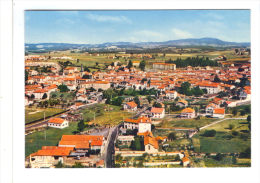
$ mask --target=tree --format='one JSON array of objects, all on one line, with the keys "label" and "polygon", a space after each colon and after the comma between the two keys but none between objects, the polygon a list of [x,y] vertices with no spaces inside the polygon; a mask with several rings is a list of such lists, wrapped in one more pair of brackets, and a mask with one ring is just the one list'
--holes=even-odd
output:
[{"label": "tree", "polygon": [[238,136],[239,134],[240,133],[236,131],[232,131],[232,135],[234,136]]},{"label": "tree", "polygon": [[140,101],[138,96],[135,96],[134,99],[133,99],[136,104],[137,104],[138,108],[140,108]]},{"label": "tree", "polygon": [[75,162],[75,164],[71,167],[74,168],[84,168],[84,166],[79,162]]},{"label": "tree", "polygon": [[175,140],[177,139],[176,134],[177,133],[171,132],[168,136],[168,138],[170,141]]},{"label": "tree", "polygon": [[88,67],[84,66],[84,71],[90,72],[90,71]]},{"label": "tree", "polygon": [[133,64],[131,60],[129,60],[127,68],[129,69],[133,67]]},{"label": "tree", "polygon": [[214,82],[218,82],[217,83],[221,82],[221,81],[218,76],[219,75],[215,75],[214,80]]},{"label": "tree", "polygon": [[248,123],[248,127],[251,132],[251,115],[248,115],[247,119]]},{"label": "tree", "polygon": [[78,131],[82,132],[84,130],[85,126],[84,121],[82,119],[78,124]]},{"label": "tree", "polygon": [[234,108],[232,111],[233,116],[236,116],[238,112],[237,108]]},{"label": "tree", "polygon": [[63,168],[64,166],[62,162],[60,160],[55,166],[55,168]]},{"label": "tree", "polygon": [[249,146],[248,148],[244,150],[244,151],[240,153],[239,157],[242,158],[251,158],[251,149]]},{"label": "tree", "polygon": [[235,127],[234,124],[229,124],[229,129],[231,130]]},{"label": "tree", "polygon": [[82,78],[85,79],[91,79],[92,78],[91,75],[83,75]]},{"label": "tree", "polygon": [[42,99],[46,99],[47,98],[47,94],[45,92],[44,95],[43,94]]},{"label": "tree", "polygon": [[35,95],[33,93],[30,98],[33,99],[35,98]]},{"label": "tree", "polygon": [[214,137],[216,134],[216,130],[212,129],[214,130],[206,130],[203,135],[203,136],[208,137]]},{"label": "tree", "polygon": [[147,99],[149,103],[150,104],[152,100],[152,98],[149,94],[147,97]]},{"label": "tree", "polygon": [[63,84],[61,85],[59,85],[58,88],[60,91],[61,92],[68,92],[69,90],[67,86]]},{"label": "tree", "polygon": [[155,129],[155,125],[153,123],[151,126],[151,130],[154,130]]},{"label": "tree", "polygon": [[217,161],[221,161],[224,157],[224,155],[220,153],[217,153],[217,156],[216,154],[215,158]]},{"label": "tree", "polygon": [[28,71],[25,71],[25,83],[28,79],[28,73],[29,75]]},{"label": "tree", "polygon": [[108,97],[105,102],[107,104],[111,104],[111,100],[110,97]]},{"label": "tree", "polygon": [[124,98],[123,100],[123,97],[117,97],[116,99],[112,100],[112,105],[121,106],[123,102]]},{"label": "tree", "polygon": [[161,104],[157,102],[156,101],[153,105],[153,107],[160,108],[162,108],[162,104]]},{"label": "tree", "polygon": [[143,71],[145,70],[145,68],[146,64],[144,60],[140,62],[139,68]]}]

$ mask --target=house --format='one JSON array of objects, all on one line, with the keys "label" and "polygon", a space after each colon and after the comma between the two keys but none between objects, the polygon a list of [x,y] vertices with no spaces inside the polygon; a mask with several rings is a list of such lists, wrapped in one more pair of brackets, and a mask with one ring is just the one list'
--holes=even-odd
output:
[{"label": "house", "polygon": [[89,98],[85,95],[81,95],[77,97],[77,101],[86,102],[88,99]]},{"label": "house", "polygon": [[190,163],[190,162],[189,158],[185,157],[182,158],[182,163],[184,167],[188,166]]},{"label": "house", "polygon": [[251,98],[251,92],[248,90],[242,90],[244,91],[240,91],[239,94],[239,99],[242,100],[250,100]]},{"label": "house", "polygon": [[217,108],[219,107],[215,104],[213,103],[211,103],[207,105],[205,109],[206,115],[210,115],[211,116],[212,115],[215,108]]},{"label": "house", "polygon": [[49,99],[49,91],[46,89],[38,89],[33,92],[33,93],[35,97],[35,99],[43,99],[46,98],[44,99]]},{"label": "house", "polygon": [[195,110],[191,108],[186,108],[182,110],[181,113],[181,118],[193,118],[197,115],[195,115]]},{"label": "house", "polygon": [[169,99],[173,99],[177,98],[178,93],[174,90],[175,91],[166,90],[165,93],[166,93],[166,97]]},{"label": "house", "polygon": [[220,92],[221,91],[220,89],[220,85],[218,83],[214,83],[202,82],[203,83],[199,83],[198,85],[200,89],[205,89],[207,90],[207,94],[215,94]]},{"label": "house", "polygon": [[53,167],[60,162],[63,163],[65,158],[70,155],[74,148],[72,147],[66,147],[48,146],[42,146],[42,149],[37,151],[36,153],[32,153],[29,157],[29,163],[31,168],[48,168]]},{"label": "house", "polygon": [[67,120],[60,118],[51,118],[48,122],[48,127],[58,128],[62,129],[67,127],[69,126],[69,122]]},{"label": "house", "polygon": [[125,105],[124,103],[124,110],[131,111],[136,111],[137,109],[137,104],[133,101],[129,102],[128,101]]},{"label": "house", "polygon": [[165,109],[163,108],[159,108],[153,107],[151,110],[152,118],[164,118],[165,114]]},{"label": "house", "polygon": [[138,132],[141,133],[148,131],[151,131],[151,119],[147,117],[142,116],[137,119],[130,119],[128,118],[124,120],[123,127],[126,129],[131,129],[129,130],[138,129]]},{"label": "house", "polygon": [[134,61],[132,62],[133,66],[138,67],[139,67],[140,63],[140,61]]},{"label": "house", "polygon": [[236,102],[228,101],[223,102],[225,103],[227,107],[236,107]]},{"label": "house", "polygon": [[212,115],[213,118],[224,118],[225,116],[225,109],[223,108],[215,108]]},{"label": "house", "polygon": [[157,153],[159,151],[159,147],[158,140],[153,136],[152,132],[148,132],[148,131],[143,133],[139,133],[136,135],[143,136],[144,140],[144,145],[146,154],[147,153]]},{"label": "house", "polygon": [[176,70],[176,64],[164,63],[153,63],[153,69],[166,70]]},{"label": "house", "polygon": [[60,139],[58,147],[74,147],[76,151],[82,152],[89,153],[90,151],[103,152],[104,146],[104,136],[94,135],[63,135],[61,141]]},{"label": "house", "polygon": [[179,100],[176,105],[177,106],[179,106],[181,108],[187,107],[188,106],[188,102],[187,101],[182,99],[183,100]]}]

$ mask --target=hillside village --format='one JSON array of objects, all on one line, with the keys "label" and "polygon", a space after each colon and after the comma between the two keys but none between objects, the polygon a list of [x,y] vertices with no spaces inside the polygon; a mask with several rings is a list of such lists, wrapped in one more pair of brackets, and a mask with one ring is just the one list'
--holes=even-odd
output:
[{"label": "hillside village", "polygon": [[[111,54],[105,57],[114,60],[107,65],[96,62],[92,67],[85,66],[69,54],[62,53],[57,56],[35,55],[26,55],[25,60],[25,102],[26,122],[25,129],[28,147],[32,148],[26,155],[25,161],[26,167],[36,168],[47,167],[183,167],[238,166],[250,166],[250,159],[249,152],[251,121],[250,117],[251,85],[251,68],[250,59],[230,61],[221,56],[206,62],[214,62],[215,65],[184,66],[176,65],[174,61],[157,60],[150,62],[154,56],[150,54]],[[37,139],[36,133],[44,138],[35,146]],[[242,51],[235,50],[233,54],[241,56]],[[87,53],[88,57],[94,56],[98,57],[100,53],[92,54]],[[53,132],[53,138],[47,135]],[[124,59],[118,61],[117,56]],[[223,140],[221,148],[218,144]],[[229,144],[235,144],[233,149]],[[194,58],[195,62],[201,62]]]}]

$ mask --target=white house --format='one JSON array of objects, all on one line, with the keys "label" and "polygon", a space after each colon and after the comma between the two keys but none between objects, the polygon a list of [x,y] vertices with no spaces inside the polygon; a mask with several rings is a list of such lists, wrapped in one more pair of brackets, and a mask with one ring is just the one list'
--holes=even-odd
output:
[{"label": "white house", "polygon": [[212,117],[217,118],[224,118],[225,116],[225,109],[223,108],[217,108],[215,109],[214,110],[212,116]]},{"label": "white house", "polygon": [[181,113],[181,118],[193,118],[197,115],[195,115],[195,110],[191,108],[186,108],[182,110]]},{"label": "white house", "polygon": [[33,92],[33,93],[35,97],[35,99],[42,99],[44,95],[45,94],[46,94],[46,98],[44,99],[49,99],[49,91],[45,89],[38,89]]},{"label": "white house", "polygon": [[213,94],[218,93],[222,90],[220,90],[220,85],[217,83],[200,83],[198,84],[200,89],[205,89],[207,90],[207,94]]},{"label": "white house", "polygon": [[131,111],[136,111],[137,109],[137,105],[133,100],[132,102],[128,102],[125,104],[124,104],[123,108],[124,106],[124,110]]},{"label": "white house", "polygon": [[65,128],[69,126],[69,122],[68,121],[61,118],[51,118],[48,122],[48,126],[50,127],[57,128],[61,128],[59,129]]},{"label": "white house", "polygon": [[177,92],[175,91],[166,90],[165,93],[166,93],[166,97],[169,99],[173,99],[177,98]]},{"label": "white house", "polygon": [[151,110],[152,118],[164,118],[165,114],[165,109],[163,108],[159,108],[153,107]]},{"label": "white house", "polygon": [[217,108],[217,105],[213,103],[211,103],[207,105],[205,111],[206,111],[206,115],[212,115],[215,108]]}]

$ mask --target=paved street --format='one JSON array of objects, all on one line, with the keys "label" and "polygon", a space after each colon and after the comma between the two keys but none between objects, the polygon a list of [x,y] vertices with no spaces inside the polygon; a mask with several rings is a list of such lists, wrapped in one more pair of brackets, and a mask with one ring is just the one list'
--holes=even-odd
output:
[{"label": "paved street", "polygon": [[116,127],[118,126],[111,128],[109,132],[108,138],[108,142],[106,147],[105,148],[104,156],[106,168],[112,168],[113,166],[113,160],[114,146],[114,142],[118,131],[118,127]]}]

